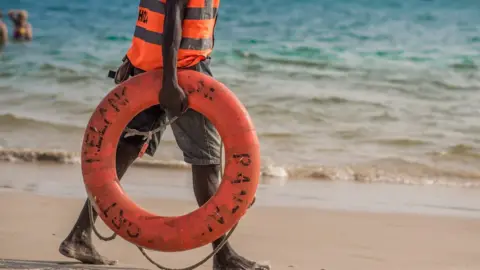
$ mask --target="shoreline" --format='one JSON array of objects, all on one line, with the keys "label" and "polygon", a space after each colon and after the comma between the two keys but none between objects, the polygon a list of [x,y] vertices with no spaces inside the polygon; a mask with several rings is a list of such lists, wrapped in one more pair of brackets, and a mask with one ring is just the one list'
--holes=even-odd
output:
[{"label": "shoreline", "polygon": [[[325,210],[353,211],[379,213],[407,213],[424,215],[480,218],[480,204],[480,189],[455,187],[410,185],[375,183],[371,184],[339,181],[312,181],[301,179],[288,180],[268,177],[262,179],[258,189],[256,206],[280,207],[309,208]],[[0,163],[0,170],[3,174],[0,178],[0,190],[7,192],[24,192],[56,198],[66,198],[85,199],[86,195],[82,179],[80,165],[76,164],[60,165],[55,164],[15,163]],[[191,186],[191,176],[188,170],[142,168],[133,166],[125,175],[122,184],[128,194],[133,200],[154,199],[181,200],[187,202],[195,202]]]},{"label": "shoreline", "polygon": [[[471,207],[480,204],[480,189],[431,186],[415,186],[391,184],[370,184],[343,182],[298,180],[283,182],[264,179],[258,190],[256,204],[248,211],[231,239],[231,243],[240,254],[252,260],[269,261],[275,270],[309,270],[313,269],[336,270],[366,269],[371,270],[453,270],[475,270],[480,268],[480,258],[477,253],[480,236],[480,210]],[[85,193],[79,164],[64,165],[40,163],[0,163],[0,206],[0,217],[0,269],[155,269],[132,244],[120,238],[110,242],[102,242],[94,237],[94,243],[101,254],[112,259],[121,259],[116,267],[85,266],[58,254],[58,246],[71,229],[85,200]],[[176,216],[190,212],[196,208],[188,170],[158,169],[133,167],[125,175],[123,185],[128,195],[138,204],[150,211],[163,216]],[[148,251],[154,260],[170,267],[181,267],[195,263],[211,251],[209,245],[197,249],[179,253],[161,253]],[[110,235],[110,230],[101,222],[96,223],[102,235]],[[210,260],[198,269],[212,269]]]},{"label": "shoreline", "polygon": [[[345,270],[358,269],[381,270],[387,269],[392,270],[402,269],[417,270],[449,270],[453,269],[472,270],[480,268],[480,258],[477,253],[480,234],[480,220],[471,218],[428,216],[395,213],[387,214],[304,208],[254,206],[242,220],[238,229],[232,236],[231,243],[240,254],[254,260],[269,261],[275,270],[306,269]],[[64,270],[81,266],[57,253],[58,245],[68,233],[84,201],[75,198],[55,198],[23,192],[1,192],[0,205],[11,205],[16,207],[1,207],[0,211],[3,221],[0,226],[0,259],[19,260],[34,260],[35,269],[42,268],[41,262],[48,261],[60,262]],[[144,259],[135,246],[121,239],[106,243],[94,239],[95,244],[101,254],[112,259],[121,259],[118,266],[125,269],[138,268],[154,269],[154,266]],[[210,247],[206,246],[194,250],[178,253],[160,253],[149,251],[148,254],[163,264],[178,267],[194,263],[210,251]],[[174,215],[189,211],[195,206],[193,202],[163,199],[140,199],[138,203],[150,210],[163,215]],[[97,222],[98,229],[105,235],[110,233],[102,222]],[[198,269],[211,269],[211,260]]]},{"label": "shoreline", "polygon": [[[334,165],[304,164],[300,165],[290,164],[278,164],[268,157],[262,157],[261,176],[265,181],[279,181],[283,182],[296,180],[348,182],[370,184],[391,184],[474,188],[480,188],[480,170],[457,170],[444,166],[440,163],[436,164],[424,164],[418,161],[392,157],[386,157],[373,160],[368,160],[358,163],[345,163]],[[23,148],[4,148],[0,147],[0,163],[15,164],[63,165],[80,164],[80,153],[57,149],[48,150]],[[178,170],[189,171],[191,166],[173,154],[179,149],[173,149],[165,156],[163,152],[167,152],[172,145],[160,149],[160,156],[166,159],[158,159],[157,156],[153,157],[145,156],[135,161],[132,167],[137,167],[154,169]]]}]

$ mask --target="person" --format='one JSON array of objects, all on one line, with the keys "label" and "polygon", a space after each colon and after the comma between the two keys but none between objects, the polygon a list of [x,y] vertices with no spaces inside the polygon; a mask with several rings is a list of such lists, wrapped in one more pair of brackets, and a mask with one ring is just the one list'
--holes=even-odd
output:
[{"label": "person", "polygon": [[9,10],[8,14],[14,25],[14,29],[13,36],[14,40],[21,41],[27,41],[32,40],[32,28],[30,23],[28,23],[28,12],[24,10]]},{"label": "person", "polygon": [[6,24],[2,21],[3,15],[2,11],[0,9],[0,46],[3,46],[8,40],[8,30]]},{"label": "person", "polygon": [[[165,125],[170,117],[180,117],[170,125],[179,148],[183,151],[184,161],[191,164],[194,193],[199,206],[203,205],[215,194],[219,181],[218,177],[221,164],[221,138],[212,123],[201,114],[193,110],[187,108],[187,97],[177,81],[177,69],[192,69],[213,77],[209,66],[214,43],[214,31],[220,0],[141,0],[132,44],[123,60],[123,64],[118,68],[114,78],[117,84],[143,72],[159,68],[163,69],[163,89],[159,96],[160,104],[145,110],[133,118],[127,127],[141,131],[149,131]],[[116,263],[100,255],[92,244],[92,227],[90,222],[87,201],[70,233],[60,245],[59,250],[61,254],[85,263],[100,264],[114,264]],[[265,270],[271,269],[268,265],[263,265],[249,260],[239,255],[227,242],[215,256],[213,262],[214,269]],[[124,138],[123,134],[117,147],[116,164],[117,174],[120,179],[139,154],[145,141],[140,135]],[[146,150],[146,154],[153,156],[165,128],[154,135]],[[212,243],[214,248],[220,244],[224,236]],[[94,220],[98,216],[94,212]]]}]

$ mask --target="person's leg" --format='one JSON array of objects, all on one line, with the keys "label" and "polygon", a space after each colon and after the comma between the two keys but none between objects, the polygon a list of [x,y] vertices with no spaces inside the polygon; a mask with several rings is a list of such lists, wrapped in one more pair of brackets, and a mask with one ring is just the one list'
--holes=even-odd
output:
[{"label": "person's leg", "polygon": [[[61,244],[59,250],[62,255],[76,259],[84,263],[97,264],[104,264],[111,265],[116,263],[116,261],[109,260],[98,253],[92,243],[92,228],[89,216],[88,207],[88,201],[86,201],[76,222],[70,233]],[[120,180],[127,169],[137,157],[141,147],[124,143],[119,143],[117,150],[117,174]],[[93,208],[93,213],[94,223],[97,217],[97,214]]]},{"label": "person's leg", "polygon": [[[116,261],[109,260],[98,253],[92,243],[92,227],[89,216],[88,207],[88,201],[86,201],[76,222],[70,233],[61,244],[59,249],[60,253],[67,257],[76,259],[84,263],[95,264],[106,264],[111,265],[116,263]],[[123,134],[117,147],[116,160],[116,169],[118,178],[121,179],[129,167],[136,159],[143,145],[144,139],[138,136],[123,138]],[[166,114],[159,106],[155,106],[148,109],[139,114],[129,123],[128,127],[143,131],[148,131],[156,128],[166,123]],[[162,134],[165,129],[165,127],[161,131],[155,134],[146,152],[149,155],[153,155],[160,141]],[[93,208],[93,222],[97,219],[97,214]]]},{"label": "person's leg", "polygon": [[[199,207],[207,202],[215,193],[219,184],[220,158],[221,148],[220,150],[221,141],[220,137],[215,128],[204,116],[197,112],[189,109],[186,113],[179,118],[172,125],[172,129],[178,144],[184,154],[184,160],[192,165],[193,190]],[[227,242],[214,258],[214,270],[224,269],[255,270],[266,270],[271,268],[265,265],[260,265],[241,256],[235,252],[231,245]],[[217,247],[225,237],[223,236],[213,242],[213,248]]]}]

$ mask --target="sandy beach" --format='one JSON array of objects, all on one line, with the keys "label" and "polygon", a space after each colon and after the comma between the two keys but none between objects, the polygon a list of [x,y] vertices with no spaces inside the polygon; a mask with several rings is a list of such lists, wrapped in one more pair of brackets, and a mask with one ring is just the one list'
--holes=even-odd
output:
[{"label": "sandy beach", "polygon": [[[310,207],[284,207],[274,203],[268,204],[268,200],[275,200],[266,187],[260,187],[259,202],[242,221],[232,239],[232,243],[240,253],[254,260],[269,261],[275,270],[291,269],[346,270],[354,269],[385,270],[407,269],[412,270],[480,270],[480,220],[473,210],[471,216],[457,216],[445,214],[386,213],[357,210],[325,209]],[[68,233],[83,203],[81,179],[76,165],[53,166],[33,164],[2,164],[0,166],[2,185],[0,196],[0,259],[62,262],[62,268],[80,267],[61,255],[57,252],[58,245]],[[155,269],[133,245],[120,238],[108,243],[97,241],[97,247],[103,255],[119,260],[119,267]],[[144,207],[162,215],[181,214],[196,208],[192,200],[174,200],[162,197],[140,196],[130,187],[136,201]],[[150,252],[155,259],[168,266],[179,268],[195,262],[210,252],[209,246],[182,253],[162,253]],[[158,183],[170,182],[177,172],[161,173],[157,171],[133,168],[127,177],[127,183],[132,184],[132,176],[162,176],[157,181],[157,190],[163,189]],[[186,189],[182,197],[188,197],[188,185],[183,183],[177,174],[177,182],[171,186]],[[42,183],[56,183],[57,192],[42,187]],[[97,225],[105,235],[110,233],[101,221]],[[142,178],[138,182],[139,188],[153,179]],[[47,268],[38,263],[22,269]],[[210,261],[199,269],[211,269]],[[291,184],[277,188],[286,191]],[[0,268],[5,268],[6,263],[0,261]],[[30,185],[28,181],[35,181],[38,186]],[[71,193],[65,193],[69,188]],[[53,175],[54,170],[59,174]]]},{"label": "sandy beach", "polygon": [[[269,262],[274,270],[480,270],[480,15],[480,1],[367,1],[349,0],[327,1],[310,0],[298,1],[275,0],[271,1],[223,1],[216,9],[207,1],[204,7],[189,2],[184,19],[203,18],[182,26],[191,28],[184,32],[177,64],[193,63],[194,54],[203,59],[213,46],[211,67],[214,78],[226,85],[244,105],[254,124],[260,145],[261,177],[255,204],[241,221],[230,242],[239,253],[252,260]],[[0,269],[108,269],[112,268],[80,264],[59,254],[58,247],[72,228],[86,197],[80,166],[80,153],[86,126],[97,105],[116,84],[106,73],[118,69],[128,51],[140,57],[128,57],[136,67],[147,70],[163,66],[154,55],[160,56],[163,24],[156,19],[138,20],[149,12],[160,13],[165,9],[159,1],[107,1],[1,0],[0,8],[11,39],[0,50]],[[185,162],[171,129],[167,128],[156,155],[138,160],[122,179],[122,187],[138,204],[159,215],[180,215],[196,208],[192,187],[191,168]],[[118,269],[156,269],[134,245],[120,238],[110,242],[102,242],[94,237],[99,252],[106,257],[119,260]],[[177,269],[196,263],[211,251],[210,245],[194,250],[178,253],[149,252],[160,264]],[[26,10],[33,30],[33,41],[14,42],[15,23],[6,16],[8,10]],[[96,223],[105,236],[112,233],[100,220]],[[198,269],[212,269],[212,262],[208,261]],[[148,40],[138,41],[143,32],[149,36]],[[143,44],[146,52],[131,44]]]}]

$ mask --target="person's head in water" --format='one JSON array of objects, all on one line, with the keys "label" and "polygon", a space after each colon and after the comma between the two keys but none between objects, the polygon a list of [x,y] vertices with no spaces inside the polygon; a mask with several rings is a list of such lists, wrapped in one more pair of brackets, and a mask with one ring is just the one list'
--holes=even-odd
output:
[{"label": "person's head in water", "polygon": [[26,24],[26,23],[28,19],[28,13],[25,11],[19,11],[17,16],[17,20],[16,23],[20,25]]}]

